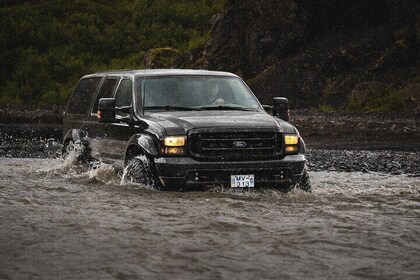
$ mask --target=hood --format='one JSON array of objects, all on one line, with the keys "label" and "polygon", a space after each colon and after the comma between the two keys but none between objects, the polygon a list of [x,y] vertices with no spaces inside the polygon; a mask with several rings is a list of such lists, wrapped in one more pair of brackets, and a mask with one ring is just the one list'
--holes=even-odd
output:
[{"label": "hood", "polygon": [[279,132],[289,131],[291,126],[295,130],[289,123],[273,117],[264,112],[242,111],[169,111],[167,112],[157,112],[149,115],[150,119],[160,124],[165,130],[168,135],[180,135],[185,134],[192,129],[212,128],[253,129],[257,130],[259,129],[281,131]]}]

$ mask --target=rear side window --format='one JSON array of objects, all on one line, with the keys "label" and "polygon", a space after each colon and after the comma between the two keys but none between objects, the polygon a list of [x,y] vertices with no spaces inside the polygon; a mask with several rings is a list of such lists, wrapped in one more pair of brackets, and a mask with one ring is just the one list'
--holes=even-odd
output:
[{"label": "rear side window", "polygon": [[79,81],[73,94],[69,102],[67,110],[68,114],[86,114],[88,110],[91,103],[92,96],[93,96],[100,81],[101,81],[102,77],[93,77],[91,78],[86,78]]},{"label": "rear side window", "polygon": [[93,108],[92,113],[96,113],[97,111],[99,99],[104,98],[110,98],[112,97],[119,80],[119,78],[106,78],[102,85],[100,89]]}]

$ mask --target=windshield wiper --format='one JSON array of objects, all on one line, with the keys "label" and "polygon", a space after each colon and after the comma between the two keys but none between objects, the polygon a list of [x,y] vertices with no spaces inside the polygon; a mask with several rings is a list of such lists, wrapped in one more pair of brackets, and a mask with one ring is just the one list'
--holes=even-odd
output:
[{"label": "windshield wiper", "polygon": [[237,106],[221,105],[214,105],[212,106],[208,106],[198,107],[199,109],[208,110],[232,110],[249,111],[255,111],[255,109],[242,107],[241,106]]},{"label": "windshield wiper", "polygon": [[200,111],[204,110],[200,108],[189,107],[179,106],[164,105],[160,106],[148,106],[144,107],[144,110],[155,109],[159,109],[168,111],[171,110],[189,111]]}]

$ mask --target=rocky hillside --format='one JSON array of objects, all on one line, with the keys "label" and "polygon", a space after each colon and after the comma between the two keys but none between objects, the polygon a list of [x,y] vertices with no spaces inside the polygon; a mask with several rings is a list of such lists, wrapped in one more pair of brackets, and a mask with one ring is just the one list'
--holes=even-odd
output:
[{"label": "rocky hillside", "polygon": [[335,0],[284,0],[280,1],[268,0],[227,0],[224,12],[214,17],[210,39],[201,53],[192,57],[186,56],[180,65],[192,65],[212,69],[232,71],[238,74],[248,81],[254,91],[264,103],[270,103],[272,96],[285,96],[290,98],[294,107],[315,107],[327,110],[334,108],[375,111],[392,111],[420,113],[420,94],[419,43],[420,31],[419,0],[351,0],[347,1]]},{"label": "rocky hillside", "polygon": [[95,0],[63,1],[59,0],[41,1],[20,0],[16,1],[0,1],[0,50],[0,104],[35,105],[41,104],[64,105],[81,75],[103,70],[179,67],[184,68],[203,68],[235,72],[244,78],[264,103],[270,103],[273,96],[288,96],[294,108],[314,108],[328,111],[338,109],[357,111],[374,111],[420,113],[420,71],[419,66],[420,0],[199,0],[137,0],[111,1]]}]

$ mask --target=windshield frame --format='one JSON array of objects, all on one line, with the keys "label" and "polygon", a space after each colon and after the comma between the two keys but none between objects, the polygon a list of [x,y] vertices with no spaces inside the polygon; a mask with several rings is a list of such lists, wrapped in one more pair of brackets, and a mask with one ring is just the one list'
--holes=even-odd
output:
[{"label": "windshield frame", "polygon": [[[249,87],[240,77],[232,75],[233,76],[225,75],[194,75],[188,74],[190,75],[181,74],[183,75],[161,75],[145,76],[141,76],[137,77],[135,84],[135,106],[137,111],[142,115],[144,115],[146,110],[146,112],[168,111],[164,109],[145,109],[143,105],[144,101],[144,96],[142,90],[142,82],[145,80],[152,79],[175,78],[203,78],[212,79],[210,78],[219,79],[226,79],[235,80],[239,82],[244,88],[246,92],[252,99],[254,103],[258,106],[254,108],[250,108],[242,107],[246,110],[240,110],[242,111],[261,112],[265,112],[261,104],[257,98]],[[225,110],[232,111],[232,109],[227,109]],[[190,107],[193,108],[201,108],[199,107]],[[219,110],[223,112],[223,109]],[[174,109],[170,111],[175,111]]]}]

